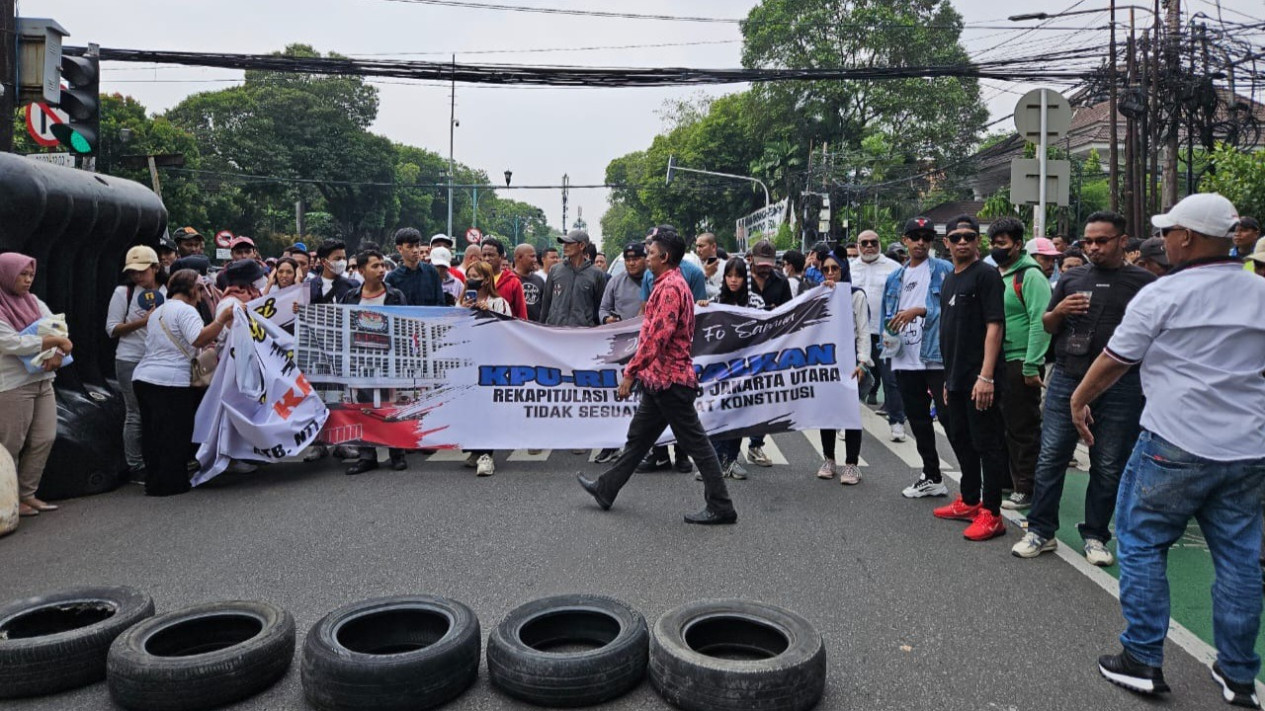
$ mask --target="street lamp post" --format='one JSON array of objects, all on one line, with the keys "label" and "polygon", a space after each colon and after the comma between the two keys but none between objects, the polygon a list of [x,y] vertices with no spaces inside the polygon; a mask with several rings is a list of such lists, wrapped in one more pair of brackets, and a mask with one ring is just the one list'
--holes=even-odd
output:
[{"label": "street lamp post", "polygon": [[670,184],[675,171],[681,171],[713,176],[748,181],[756,183],[763,189],[765,197],[765,210],[762,231],[767,233],[768,212],[771,202],[769,189],[764,182],[754,177],[681,167],[675,164],[674,156],[670,155],[665,184]]}]

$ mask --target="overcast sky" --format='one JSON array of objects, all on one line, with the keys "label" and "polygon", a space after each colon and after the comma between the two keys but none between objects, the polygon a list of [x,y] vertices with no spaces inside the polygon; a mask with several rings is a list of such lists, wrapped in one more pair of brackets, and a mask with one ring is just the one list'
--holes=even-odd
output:
[{"label": "overcast sky", "polygon": [[[379,54],[445,61],[455,52],[458,61],[601,66],[671,66],[727,68],[740,66],[741,36],[737,24],[582,17],[436,6],[396,0],[20,0],[20,15],[54,18],[71,33],[67,44],[98,43],[101,47],[209,52],[268,53],[297,42],[348,55]],[[557,185],[565,172],[574,184],[601,184],[610,159],[646,147],[663,126],[659,112],[665,101],[699,95],[729,93],[743,87],[595,89],[529,88],[457,84],[456,160],[483,170],[499,184],[506,169],[512,170],[514,185]],[[1028,54],[1095,40],[1093,33],[1049,30],[1026,34],[1003,28],[1032,26],[1006,22],[1004,14],[1106,7],[1108,0],[1015,0],[955,0],[967,24],[966,46],[973,55]],[[448,155],[449,86],[399,80],[374,81],[382,98],[374,132]],[[239,71],[106,63],[101,91],[133,95],[152,112],[164,111],[192,93],[223,88],[242,78]],[[495,0],[503,5],[729,18],[743,18],[756,0]],[[595,237],[608,200],[605,189],[572,190],[568,220],[574,220],[579,206]],[[989,82],[984,91],[993,119],[1007,115],[1027,86]],[[501,193],[543,207],[551,225],[561,227],[561,195],[559,190]],[[1260,0],[1225,0],[1221,3],[1226,21],[1265,15]],[[1104,26],[1106,13],[1059,20],[1063,27]],[[1202,11],[1215,18],[1218,4],[1210,0],[1187,0],[1185,13]],[[455,221],[458,232],[468,226],[469,215]],[[624,48],[629,45],[676,45]]]}]

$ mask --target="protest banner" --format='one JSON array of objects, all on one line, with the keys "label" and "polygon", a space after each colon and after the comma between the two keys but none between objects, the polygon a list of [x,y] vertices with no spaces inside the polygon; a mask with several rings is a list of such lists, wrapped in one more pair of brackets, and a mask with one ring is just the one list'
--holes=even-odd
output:
[{"label": "protest banner", "polygon": [[191,482],[196,486],[224,472],[233,459],[270,462],[298,454],[316,439],[328,416],[328,410],[294,362],[294,339],[275,323],[239,305],[212,381],[195,417],[194,442],[199,443],[197,458],[201,468]]},{"label": "protest banner", "polygon": [[303,305],[307,303],[309,292],[305,284],[299,283],[283,289],[271,292],[249,302],[247,308],[283,328],[291,324],[296,320],[295,305]]},{"label": "protest banner", "polygon": [[[619,447],[638,401],[614,399],[623,368],[635,352],[641,319],[585,329],[551,327],[461,308],[312,305],[302,308],[296,326],[296,362],[311,383],[324,392],[331,409],[321,440],[330,443],[361,443],[404,448],[452,448],[483,449]],[[697,308],[693,358],[702,393],[695,405],[705,429],[713,436],[735,437],[807,429],[860,429],[860,415],[854,371],[855,353],[849,289],[819,287],[770,312],[716,305]],[[673,440],[669,429],[660,442]]]}]

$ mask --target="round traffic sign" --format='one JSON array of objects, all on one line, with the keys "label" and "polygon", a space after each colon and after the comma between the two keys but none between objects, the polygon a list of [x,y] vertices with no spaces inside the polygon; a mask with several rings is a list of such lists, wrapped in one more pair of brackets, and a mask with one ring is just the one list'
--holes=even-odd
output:
[{"label": "round traffic sign", "polygon": [[68,114],[43,102],[35,102],[25,106],[25,115],[28,132],[36,143],[44,147],[52,147],[59,146],[60,142],[51,130],[53,125],[64,123],[69,120]]},{"label": "round traffic sign", "polygon": [[465,236],[468,242],[472,244],[478,244],[481,240],[483,235],[479,229],[472,226],[466,233]]},{"label": "round traffic sign", "polygon": [[1043,98],[1046,112],[1046,135],[1047,141],[1055,140],[1063,136],[1069,128],[1072,118],[1072,110],[1067,99],[1059,92],[1049,89],[1035,89],[1023,95],[1016,104],[1014,115],[1014,122],[1018,133],[1028,141],[1034,143],[1039,143],[1041,138],[1041,113]]},{"label": "round traffic sign", "polygon": [[217,233],[214,238],[216,246],[220,248],[228,248],[234,235],[229,230],[224,230]]}]

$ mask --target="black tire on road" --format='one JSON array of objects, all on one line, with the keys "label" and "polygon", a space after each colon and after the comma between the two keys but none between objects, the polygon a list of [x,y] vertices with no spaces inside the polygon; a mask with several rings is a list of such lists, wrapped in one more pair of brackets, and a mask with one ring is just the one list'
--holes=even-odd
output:
[{"label": "black tire on road", "polygon": [[652,684],[668,703],[688,711],[803,711],[814,707],[825,691],[826,656],[822,638],[807,620],[789,611],[763,603],[739,600],[706,600],[687,604],[665,613],[655,624],[651,636],[649,670]]},{"label": "black tire on road", "polygon": [[462,694],[477,678],[481,653],[481,633],[478,619],[468,605],[428,594],[379,598],[348,604],[328,614],[313,627],[306,638],[301,666],[303,691],[310,704],[322,711],[414,711],[436,707]]},{"label": "black tire on road", "polygon": [[107,682],[110,694],[119,705],[137,711],[199,711],[246,699],[270,687],[285,674],[292,661],[295,645],[295,624],[290,614],[276,605],[254,601],[225,601],[197,605],[151,618],[120,635],[109,650]]},{"label": "black tire on road", "polygon": [[648,656],[648,629],[643,616],[621,601],[601,596],[573,594],[538,599],[523,605],[510,612],[490,635],[487,652],[488,672],[492,684],[511,696],[540,706],[573,707],[596,705],[619,697],[636,687],[644,679]]},{"label": "black tire on road", "polygon": [[106,660],[111,643],[126,629],[154,613],[154,605],[150,597],[131,587],[83,587],[66,588],[46,595],[17,600],[0,605],[0,699],[43,695],[76,688],[102,680],[106,677]]}]

